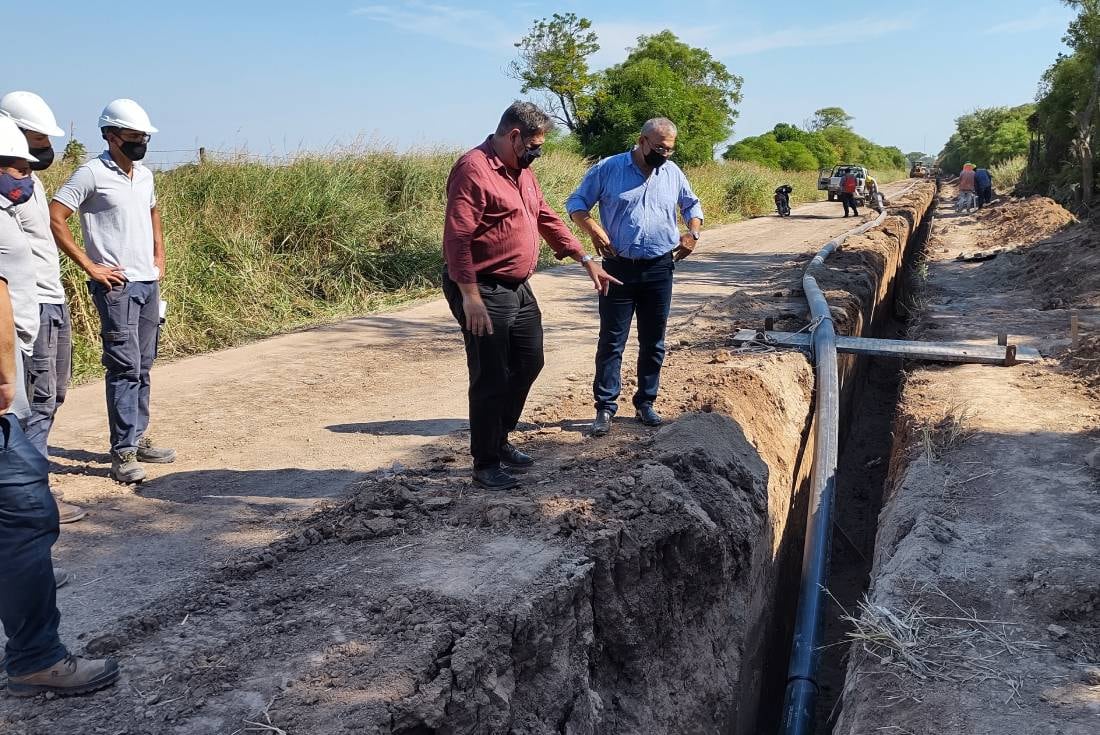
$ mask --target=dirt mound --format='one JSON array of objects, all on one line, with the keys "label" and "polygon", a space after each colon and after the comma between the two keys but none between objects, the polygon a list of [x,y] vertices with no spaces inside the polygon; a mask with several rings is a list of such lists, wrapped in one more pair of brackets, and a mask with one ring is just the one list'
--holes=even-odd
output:
[{"label": "dirt mound", "polygon": [[1073,215],[1052,199],[1039,196],[1033,196],[1023,199],[1015,199],[980,210],[974,215],[975,220],[985,228],[990,242],[996,246],[1010,246],[1034,242],[1047,237],[1077,221]]}]

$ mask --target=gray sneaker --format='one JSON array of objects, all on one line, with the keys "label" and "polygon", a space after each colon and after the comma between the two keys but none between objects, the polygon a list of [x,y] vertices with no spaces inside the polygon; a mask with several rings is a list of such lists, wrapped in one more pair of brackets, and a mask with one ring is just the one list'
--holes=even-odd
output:
[{"label": "gray sneaker", "polygon": [[176,453],[174,449],[155,446],[153,441],[149,436],[144,436],[138,441],[137,456],[137,461],[144,463],[171,463],[175,461],[176,457]]},{"label": "gray sneaker", "polygon": [[112,452],[112,463],[110,475],[113,480],[122,484],[132,484],[142,482],[146,476],[145,470],[138,462],[138,452],[134,450],[124,450],[120,452]]}]

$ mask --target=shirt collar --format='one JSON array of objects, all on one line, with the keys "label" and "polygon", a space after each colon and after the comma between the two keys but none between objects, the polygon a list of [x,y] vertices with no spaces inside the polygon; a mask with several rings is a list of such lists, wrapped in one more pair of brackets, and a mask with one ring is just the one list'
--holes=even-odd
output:
[{"label": "shirt collar", "polygon": [[492,142],[493,136],[491,135],[477,148],[485,154],[487,161],[494,169],[501,170],[506,169],[505,165],[496,152]]},{"label": "shirt collar", "polygon": [[[634,148],[633,148],[625,153],[630,165],[636,173],[644,179],[648,176],[643,172],[640,169],[633,157]],[[655,168],[652,170],[650,175],[654,176],[659,175],[661,169],[668,165],[667,161],[663,166]]]},{"label": "shirt collar", "polygon": [[[99,158],[108,168],[113,170],[124,176],[128,176],[114,160],[108,149],[103,151],[99,157]],[[133,172],[136,174],[142,164],[138,161],[132,161]]]}]

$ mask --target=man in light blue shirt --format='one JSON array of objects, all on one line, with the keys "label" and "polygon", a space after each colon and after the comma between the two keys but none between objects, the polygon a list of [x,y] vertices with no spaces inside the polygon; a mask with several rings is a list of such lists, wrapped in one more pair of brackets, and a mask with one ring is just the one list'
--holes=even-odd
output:
[{"label": "man in light blue shirt", "polygon": [[[590,236],[596,248],[605,258],[604,269],[621,282],[599,297],[600,331],[593,388],[596,412],[591,434],[601,436],[609,433],[621,388],[621,361],[633,318],[637,314],[639,348],[638,387],[633,399],[639,421],[654,427],[663,421],[654,409],[665,350],[665,331],[671,302],[673,263],[691,254],[699,238],[704,213],[682,170],[668,159],[674,154],[677,128],[668,118],[654,118],[645,123],[634,149],[605,159],[591,168],[576,191],[568,199],[565,206],[574,222]],[[678,211],[689,231],[681,234],[677,221]],[[598,203],[601,221],[591,218],[590,211]]]}]

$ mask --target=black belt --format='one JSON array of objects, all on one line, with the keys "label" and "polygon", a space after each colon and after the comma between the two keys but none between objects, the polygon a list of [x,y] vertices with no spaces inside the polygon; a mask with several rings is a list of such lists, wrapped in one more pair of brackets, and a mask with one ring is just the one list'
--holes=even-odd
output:
[{"label": "black belt", "polygon": [[665,260],[671,259],[673,255],[673,251],[669,251],[668,253],[652,258],[632,258],[616,254],[608,260],[615,260],[637,264],[655,264]]}]

